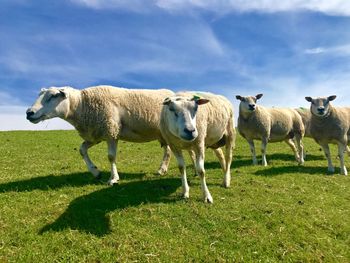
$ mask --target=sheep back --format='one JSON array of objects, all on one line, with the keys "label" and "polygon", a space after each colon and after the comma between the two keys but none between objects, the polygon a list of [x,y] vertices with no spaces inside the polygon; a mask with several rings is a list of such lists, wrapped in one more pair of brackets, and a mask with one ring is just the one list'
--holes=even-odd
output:
[{"label": "sheep back", "polygon": [[240,113],[239,119],[239,123],[238,128],[243,137],[247,139],[256,139],[260,140],[264,137],[267,137],[271,142],[275,142],[284,140],[289,138],[293,138],[295,133],[299,133],[304,135],[304,128],[301,117],[299,115],[295,110],[286,108],[266,108],[262,106],[258,105],[255,111],[250,114],[246,119]]},{"label": "sheep back", "polygon": [[169,90],[155,90],[127,89],[108,86],[97,86],[81,90],[81,101],[80,106],[76,113],[76,128],[82,137],[90,141],[100,141],[109,138],[120,139],[128,141],[142,142],[149,141],[161,138],[160,129],[160,114],[162,102],[166,97],[174,94]]}]

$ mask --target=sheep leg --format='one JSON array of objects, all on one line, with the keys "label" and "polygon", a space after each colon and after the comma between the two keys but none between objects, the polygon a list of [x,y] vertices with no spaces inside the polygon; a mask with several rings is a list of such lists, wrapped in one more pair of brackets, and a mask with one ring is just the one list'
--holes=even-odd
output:
[{"label": "sheep leg", "polygon": [[206,184],[205,174],[204,163],[204,145],[202,146],[200,146],[199,149],[196,149],[196,164],[197,174],[199,175],[201,182],[201,187],[202,189],[204,202],[213,203],[213,199],[210,193]]},{"label": "sheep leg", "polygon": [[159,168],[158,173],[159,175],[163,175],[166,174],[171,156],[171,151],[169,146],[168,145],[164,145],[163,147],[164,151],[163,158]]},{"label": "sheep leg", "polygon": [[298,134],[295,135],[296,139],[297,147],[299,152],[299,156],[298,161],[299,165],[303,165],[304,163],[304,149],[302,141],[302,136]]},{"label": "sheep leg", "polygon": [[99,179],[100,177],[100,172],[95,165],[91,160],[88,154],[88,149],[95,145],[97,143],[87,142],[89,141],[85,141],[81,144],[80,149],[80,153],[83,158],[84,162],[85,162],[88,169],[93,175],[95,178]]},{"label": "sheep leg", "polygon": [[341,174],[343,175],[347,175],[347,170],[344,163],[344,153],[346,149],[347,145],[339,142],[338,145],[338,151],[340,162]]},{"label": "sheep leg", "polygon": [[346,146],[346,151],[348,155],[349,157],[350,155],[350,147],[348,146]]},{"label": "sheep leg", "polygon": [[268,139],[266,138],[262,138],[261,148],[262,160],[262,164],[263,166],[267,166],[266,155],[266,149],[268,141]]},{"label": "sheep leg", "polygon": [[111,139],[107,141],[108,147],[108,158],[110,162],[111,166],[111,175],[108,182],[109,185],[113,185],[114,183],[118,183],[119,179],[119,175],[117,171],[116,163],[117,145],[118,141],[113,139]]},{"label": "sheep leg", "polygon": [[299,161],[300,160],[300,156],[294,143],[292,139],[286,139],[285,142],[289,145],[293,152],[295,156],[296,161]]},{"label": "sheep leg", "polygon": [[230,187],[231,177],[231,171],[230,171],[232,159],[234,145],[235,143],[235,134],[234,132],[227,137],[227,141],[225,147],[225,166],[224,173],[225,173],[224,177],[223,186],[226,188]]},{"label": "sheep leg", "polygon": [[225,157],[221,148],[216,148],[218,149],[213,149],[214,152],[220,163],[222,169],[225,174],[226,170],[226,166]]},{"label": "sheep leg", "polygon": [[256,154],[254,142],[253,140],[250,140],[248,141],[250,149],[252,156],[253,165],[257,165],[258,163],[256,156]]},{"label": "sheep leg", "polygon": [[328,162],[328,172],[333,173],[334,173],[335,170],[333,165],[332,162],[331,158],[330,151],[328,144],[322,144],[321,147],[322,147]]},{"label": "sheep leg", "polygon": [[193,150],[189,150],[188,152],[192,162],[195,172],[195,176],[197,176],[196,165],[196,156],[194,151]]},{"label": "sheep leg", "polygon": [[178,167],[180,171],[182,182],[182,194],[184,198],[189,198],[189,186],[187,181],[186,168],[184,158],[182,152],[183,151],[174,151],[174,149],[172,149],[174,154],[176,158],[178,163]]}]

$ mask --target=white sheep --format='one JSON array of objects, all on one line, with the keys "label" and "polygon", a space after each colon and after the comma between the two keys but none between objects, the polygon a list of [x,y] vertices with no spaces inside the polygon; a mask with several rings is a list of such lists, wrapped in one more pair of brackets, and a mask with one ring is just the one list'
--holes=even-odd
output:
[{"label": "white sheep", "polygon": [[[303,123],[305,128],[305,132],[304,137],[307,137],[312,138],[311,131],[310,132],[310,127],[311,119],[312,115],[310,110],[305,108],[304,108],[301,107],[296,109],[298,113],[299,113],[302,118]],[[346,150],[345,150],[350,157],[350,150],[349,146],[346,146]],[[305,148],[304,149],[304,160],[306,156]]]},{"label": "white sheep", "polygon": [[84,140],[80,148],[80,152],[89,170],[95,177],[99,177],[100,172],[88,156],[88,149],[102,141],[107,141],[108,147],[108,158],[111,164],[111,176],[108,182],[111,185],[118,182],[119,178],[116,163],[117,144],[119,139],[134,142],[146,142],[154,140],[158,140],[164,148],[164,156],[158,173],[162,174],[167,171],[170,155],[170,149],[166,144],[161,135],[160,128],[160,114],[163,102],[165,98],[174,94],[172,91],[164,89],[157,90],[135,89],[127,89],[108,86],[97,86],[79,90],[69,87],[52,87],[48,89],[42,89],[36,101],[27,111],[27,119],[33,123],[37,123],[44,120],[56,117],[62,118],[74,126]]},{"label": "white sheep", "polygon": [[[269,142],[276,142],[285,141],[290,146],[294,153],[296,159],[300,164],[304,164],[302,139],[304,135],[304,126],[301,117],[294,109],[282,108],[266,108],[256,104],[257,100],[261,98],[264,94],[257,94],[259,95],[243,97],[237,94],[236,99],[240,100],[238,124],[238,132],[246,139],[249,144],[252,155],[253,163],[255,166],[257,163],[254,140],[261,140],[262,164],[263,166],[267,166],[266,155],[266,147]],[[297,143],[298,150],[297,150],[293,141],[294,136]]]},{"label": "white sheep", "polygon": [[[164,138],[176,157],[182,178],[183,198],[189,198],[189,187],[187,182],[185,161],[182,154],[182,150],[187,150],[194,151],[196,159],[196,172],[200,177],[204,200],[206,202],[212,203],[213,199],[207,187],[205,177],[204,163],[205,147],[210,147],[221,151],[216,151],[224,172],[224,178],[223,185],[229,188],[231,179],[230,168],[235,138],[235,132],[233,118],[233,111],[231,103],[223,96],[215,95],[210,93],[186,92],[181,92],[165,100],[161,115],[161,131]],[[225,161],[223,157],[220,147],[226,145]]]},{"label": "white sheep", "polygon": [[330,173],[334,173],[334,167],[332,163],[328,143],[334,143],[338,144],[338,152],[340,163],[341,174],[347,175],[347,170],[344,163],[344,153],[349,142],[350,130],[350,108],[344,107],[334,107],[329,103],[336,98],[335,94],[334,96],[313,98],[309,97],[305,97],[306,101],[311,102],[310,112],[311,110],[310,134],[314,139],[322,148],[325,153],[328,163],[328,170]]},{"label": "white sheep", "polygon": [[295,109],[301,117],[304,125],[305,131],[304,137],[308,137],[310,138],[312,137],[310,131],[310,127],[311,113],[309,109],[304,108],[300,107]]}]

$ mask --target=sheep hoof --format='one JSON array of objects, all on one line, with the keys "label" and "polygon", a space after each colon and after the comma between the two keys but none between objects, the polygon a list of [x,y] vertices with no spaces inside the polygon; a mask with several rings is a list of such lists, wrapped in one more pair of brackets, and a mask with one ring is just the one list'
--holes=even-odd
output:
[{"label": "sheep hoof", "polygon": [[224,182],[222,183],[222,187],[226,188],[230,188],[230,183]]},{"label": "sheep hoof", "polygon": [[160,168],[157,172],[158,175],[161,176],[165,175],[167,172],[167,170],[162,168]]},{"label": "sheep hoof", "polygon": [[334,167],[328,167],[328,173],[334,173],[335,171]]},{"label": "sheep hoof", "polygon": [[106,183],[111,186],[112,186],[119,183],[119,181],[117,180],[111,180]]},{"label": "sheep hoof", "polygon": [[95,179],[97,180],[101,180],[102,178],[102,174],[100,173],[96,174],[98,175],[94,175]]},{"label": "sheep hoof", "polygon": [[183,193],[182,196],[184,199],[189,199],[189,193]]},{"label": "sheep hoof", "polygon": [[97,167],[93,167],[90,171],[92,173],[95,178],[100,179],[101,174],[99,170],[98,171]]},{"label": "sheep hoof", "polygon": [[208,196],[204,198],[204,202],[207,203],[212,204],[213,202],[213,198],[210,196]]}]

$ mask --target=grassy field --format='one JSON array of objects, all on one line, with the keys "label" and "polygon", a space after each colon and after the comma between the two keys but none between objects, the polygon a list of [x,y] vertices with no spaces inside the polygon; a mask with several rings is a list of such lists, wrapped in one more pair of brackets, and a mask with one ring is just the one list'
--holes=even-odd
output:
[{"label": "grassy field", "polygon": [[[208,187],[214,199],[214,205],[202,203],[199,178],[193,176],[193,168],[189,166],[188,175],[191,189],[189,201],[181,199],[181,182],[175,159],[172,158],[169,173],[161,178],[155,175],[162,153],[159,143],[136,144],[120,142],[118,153],[118,166],[121,177],[121,184],[111,187],[96,181],[88,172],[78,151],[81,140],[75,131],[49,131],[43,132],[0,132],[0,262],[227,262],[350,262],[350,176],[339,176],[339,161],[335,158],[336,150],[331,148],[337,168],[334,176],[325,175],[327,162],[316,144],[309,139],[305,139],[308,155],[305,166],[299,168],[289,147],[282,143],[268,145],[268,167],[252,166],[248,145],[241,137],[237,138],[232,167],[232,186],[228,189],[221,188],[222,176],[219,164],[211,151],[207,150],[206,165]],[[91,157],[103,172],[103,180],[107,181],[110,173],[105,144],[101,144],[91,149]]]}]

